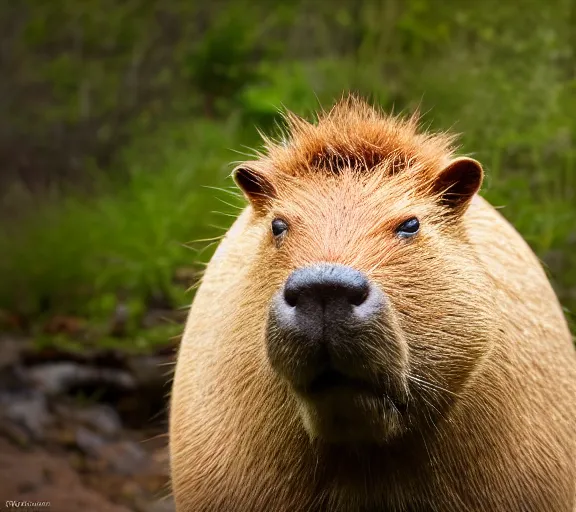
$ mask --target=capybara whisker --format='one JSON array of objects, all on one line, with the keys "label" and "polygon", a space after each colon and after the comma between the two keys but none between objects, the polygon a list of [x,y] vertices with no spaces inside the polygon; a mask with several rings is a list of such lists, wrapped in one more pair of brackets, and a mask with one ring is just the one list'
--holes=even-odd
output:
[{"label": "capybara whisker", "polygon": [[459,395],[447,389],[436,384],[434,384],[422,378],[409,373],[407,373],[407,378],[426,388],[437,391],[442,393],[446,393],[458,397]]}]

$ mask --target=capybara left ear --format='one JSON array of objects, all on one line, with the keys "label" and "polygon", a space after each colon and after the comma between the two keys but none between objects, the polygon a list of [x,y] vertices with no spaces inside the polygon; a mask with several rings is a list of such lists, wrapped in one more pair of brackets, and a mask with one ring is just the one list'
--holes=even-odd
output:
[{"label": "capybara left ear", "polygon": [[483,170],[481,164],[477,161],[471,158],[465,157],[458,157],[453,160],[435,177],[433,186],[435,194],[438,194],[441,204],[458,213],[463,213],[467,208],[474,195],[478,192],[482,184],[483,178]]},{"label": "capybara left ear", "polygon": [[245,196],[255,208],[260,209],[264,208],[275,195],[275,189],[266,175],[259,167],[258,162],[245,162],[236,167],[232,174],[234,180],[238,187],[241,189]]}]

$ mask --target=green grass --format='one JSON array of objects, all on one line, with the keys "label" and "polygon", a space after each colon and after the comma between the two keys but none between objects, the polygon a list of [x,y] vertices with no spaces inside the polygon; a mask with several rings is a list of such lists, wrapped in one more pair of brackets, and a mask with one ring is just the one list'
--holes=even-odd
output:
[{"label": "green grass", "polygon": [[0,290],[0,304],[7,309],[15,308],[29,314],[39,314],[42,310],[107,319],[115,306],[117,292],[140,301],[156,291],[171,296],[177,304],[184,302],[183,291],[173,285],[175,269],[197,264],[198,250],[207,244],[194,244],[197,239],[215,236],[212,224],[225,226],[230,220],[211,211],[231,208],[212,200],[213,193],[207,186],[223,186],[230,169],[227,163],[235,154],[225,148],[239,144],[237,123],[232,119],[227,123],[201,121],[183,126],[172,125],[159,130],[152,140],[143,140],[126,152],[125,160],[133,162],[129,168],[129,182],[121,184],[101,183],[95,196],[70,194],[44,199],[41,204],[33,204],[33,198],[25,198],[29,203],[30,212],[17,226],[7,225],[0,241],[3,251],[0,269],[3,285]]},{"label": "green grass", "polygon": [[34,340],[35,347],[39,350],[57,348],[69,353],[82,354],[91,349],[120,351],[124,354],[131,355],[146,354],[158,347],[164,347],[170,343],[176,344],[182,334],[182,325],[174,323],[168,323],[145,329],[135,329],[127,338],[120,338],[111,336],[104,330],[93,329],[88,339],[81,339],[69,335],[65,333],[48,335],[41,333],[35,333]]},{"label": "green grass", "polygon": [[[108,321],[120,294],[127,298],[136,331],[148,295],[160,292],[170,297],[176,307],[189,303],[193,295],[174,283],[175,271],[207,261],[214,246],[190,241],[221,236],[242,202],[231,193],[209,187],[232,189],[230,161],[242,160],[258,141],[254,124],[270,132],[278,118],[278,109],[283,105],[305,116],[321,105],[328,106],[345,91],[352,90],[369,97],[388,110],[410,111],[419,106],[426,126],[462,132],[462,150],[483,162],[487,174],[483,194],[515,225],[545,263],[565,308],[576,311],[576,141],[576,82],[569,65],[576,56],[565,11],[569,3],[559,0],[553,8],[535,2],[522,12],[497,3],[470,5],[454,0],[437,8],[430,2],[411,0],[403,10],[393,1],[380,10],[377,2],[363,2],[362,17],[353,22],[349,10],[338,8],[332,13],[314,11],[308,15],[319,17],[317,32],[307,33],[305,18],[289,18],[294,27],[284,58],[262,59],[240,78],[247,81],[229,99],[219,98],[222,116],[208,119],[199,112],[184,119],[168,120],[127,147],[115,163],[123,178],[98,182],[91,197],[68,192],[40,201],[22,194],[11,198],[29,213],[17,223],[0,225],[0,282],[0,308],[39,318],[57,313],[80,315],[97,324]],[[228,57],[222,42],[231,38],[215,36],[202,46],[203,59],[193,68],[209,81],[209,59]],[[335,42],[352,40],[360,34],[360,45],[335,51]],[[310,37],[310,54],[302,55],[302,33]]]}]

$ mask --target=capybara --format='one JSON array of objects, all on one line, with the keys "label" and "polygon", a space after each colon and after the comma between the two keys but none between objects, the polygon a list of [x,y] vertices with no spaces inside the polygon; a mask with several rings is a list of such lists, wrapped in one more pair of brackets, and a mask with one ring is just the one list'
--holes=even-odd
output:
[{"label": "capybara", "polygon": [[242,512],[507,511],[570,512],[576,509],[576,360],[574,346],[561,307],[536,256],[509,223],[478,194],[484,175],[480,162],[457,154],[452,135],[422,132],[417,116],[387,116],[357,97],[343,99],[312,123],[288,113],[286,134],[279,141],[265,140],[265,148],[255,160],[238,165],[233,176],[249,203],[220,244],[207,269],[192,306],[177,361],[171,404],[170,439],[173,491],[178,512]]}]

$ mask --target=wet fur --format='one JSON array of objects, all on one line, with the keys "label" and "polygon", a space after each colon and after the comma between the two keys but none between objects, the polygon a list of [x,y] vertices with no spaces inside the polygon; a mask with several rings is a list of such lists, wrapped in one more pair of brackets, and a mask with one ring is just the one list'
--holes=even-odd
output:
[{"label": "wet fur", "polygon": [[[561,308],[536,257],[514,229],[489,204],[477,195],[462,212],[442,205],[435,187],[437,175],[453,158],[452,136],[419,134],[416,118],[407,120],[385,116],[354,98],[322,114],[315,126],[289,114],[289,134],[282,142],[267,141],[267,149],[252,165],[265,180],[267,194],[255,198],[236,221],[212,259],[193,304],[178,359],[172,398],[170,441],[174,493],[178,512],[227,511],[356,512],[389,511],[576,511],[576,355]],[[307,435],[293,392],[269,367],[265,347],[266,319],[271,298],[293,268],[319,261],[343,263],[364,271],[384,288],[394,307],[395,328],[409,354],[403,367],[410,390],[411,427],[404,435],[378,445],[332,446]],[[402,244],[392,235],[394,226],[413,214],[423,219],[420,240]],[[294,226],[281,247],[276,247],[270,235],[270,220],[279,213]],[[376,371],[385,363],[381,347],[373,346],[367,371]]]}]

